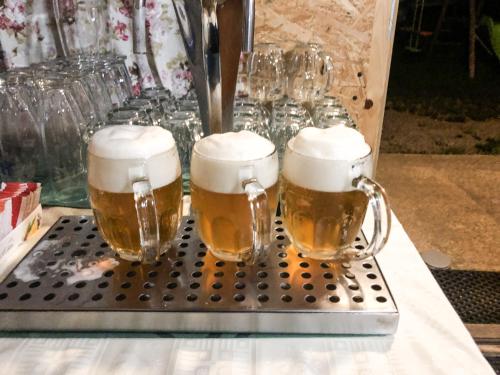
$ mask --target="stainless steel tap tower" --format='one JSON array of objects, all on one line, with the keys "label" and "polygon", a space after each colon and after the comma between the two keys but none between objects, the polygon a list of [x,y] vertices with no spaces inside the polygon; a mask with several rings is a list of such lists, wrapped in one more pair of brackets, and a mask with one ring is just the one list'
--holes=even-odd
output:
[{"label": "stainless steel tap tower", "polygon": [[200,114],[205,135],[231,131],[233,122],[233,106],[240,52],[251,52],[253,45],[255,6],[254,0],[172,0],[192,73],[200,110]]}]

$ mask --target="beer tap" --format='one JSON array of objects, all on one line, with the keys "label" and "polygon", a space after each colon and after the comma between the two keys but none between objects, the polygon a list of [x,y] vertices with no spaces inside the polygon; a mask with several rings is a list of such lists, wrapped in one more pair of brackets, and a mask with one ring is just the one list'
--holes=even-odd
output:
[{"label": "beer tap", "polygon": [[208,134],[232,131],[233,113],[233,105],[240,54],[242,50],[247,51],[252,50],[253,40],[254,10],[254,0],[172,0],[185,48],[197,95],[204,134]]}]

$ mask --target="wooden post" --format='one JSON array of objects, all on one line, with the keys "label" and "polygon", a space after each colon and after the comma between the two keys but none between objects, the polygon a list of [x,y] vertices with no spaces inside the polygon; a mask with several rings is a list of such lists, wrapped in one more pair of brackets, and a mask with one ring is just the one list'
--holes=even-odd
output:
[{"label": "wooden post", "polygon": [[470,15],[469,22],[469,76],[471,79],[475,79],[476,61],[475,53],[476,25],[476,0],[469,0],[469,11]]},{"label": "wooden post", "polygon": [[370,48],[369,66],[366,75],[367,79],[365,104],[364,109],[360,114],[359,125],[367,141],[372,147],[376,171],[376,163],[378,159],[386,99],[393,45],[396,23],[398,4],[398,0],[378,0],[376,4],[374,15],[374,23]]}]

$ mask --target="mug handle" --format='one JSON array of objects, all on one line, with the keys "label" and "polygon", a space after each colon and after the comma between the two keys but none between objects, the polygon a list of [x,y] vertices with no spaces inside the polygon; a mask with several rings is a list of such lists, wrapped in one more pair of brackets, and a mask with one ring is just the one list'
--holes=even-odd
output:
[{"label": "mug handle", "polygon": [[149,180],[146,178],[142,178],[134,181],[132,184],[134,195],[135,206],[139,228],[141,251],[141,261],[145,263],[151,263],[158,259],[160,255],[160,249],[159,226],[155,200],[152,187]]},{"label": "mug handle", "polygon": [[369,200],[369,205],[372,209],[374,214],[374,229],[372,237],[367,247],[360,250],[353,248],[346,251],[347,255],[351,256],[355,259],[363,259],[371,256],[375,256],[384,246],[387,242],[391,227],[391,212],[388,199],[384,188],[370,178],[363,176],[361,176],[353,180],[352,186],[365,193]]},{"label": "mug handle", "polygon": [[321,54],[323,62],[324,62],[324,68],[326,71],[327,77],[327,81],[324,90],[325,93],[328,93],[332,87],[334,80],[334,65],[331,56],[327,54],[322,52]]},{"label": "mug handle", "polygon": [[252,217],[252,251],[245,260],[247,263],[252,264],[265,257],[269,248],[271,233],[271,215],[269,209],[267,194],[265,190],[259,182],[254,178],[242,180],[242,186],[248,198]]}]

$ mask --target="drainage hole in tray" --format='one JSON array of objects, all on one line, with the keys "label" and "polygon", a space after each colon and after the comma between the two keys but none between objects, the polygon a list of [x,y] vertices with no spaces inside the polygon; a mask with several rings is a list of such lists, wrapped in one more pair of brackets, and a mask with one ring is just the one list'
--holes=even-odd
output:
[{"label": "drainage hole in tray", "polygon": [[34,281],[36,282],[33,282],[29,284],[29,288],[36,288],[42,284],[38,281]]},{"label": "drainage hole in tray", "polygon": [[283,302],[287,302],[287,303],[292,301],[292,297],[289,295],[283,295],[282,294],[281,299]]},{"label": "drainage hole in tray", "polygon": [[246,275],[247,274],[243,271],[237,271],[235,274],[236,277],[240,278],[244,278]]},{"label": "drainage hole in tray", "polygon": [[291,285],[289,283],[283,282],[281,283],[280,284],[280,288],[284,290],[287,290],[291,288]]},{"label": "drainage hole in tray", "polygon": [[313,284],[307,283],[303,285],[303,289],[307,290],[311,290],[315,288],[314,287]]},{"label": "drainage hole in tray", "polygon": [[210,296],[210,300],[213,302],[219,302],[222,298],[221,296],[217,294],[214,294]]},{"label": "drainage hole in tray", "polygon": [[177,287],[177,283],[173,282],[168,282],[170,283],[167,283],[166,287],[169,289],[175,289]]},{"label": "drainage hole in tray", "polygon": [[374,290],[378,291],[382,290],[382,287],[381,286],[377,284],[373,284],[372,286],[371,284],[371,288]]},{"label": "drainage hole in tray", "polygon": [[12,288],[18,285],[19,284],[15,281],[13,281],[7,284],[7,288]]},{"label": "drainage hole in tray", "polygon": [[326,284],[326,286],[325,286],[327,290],[336,290],[337,288],[335,284]]},{"label": "drainage hole in tray", "polygon": [[217,282],[213,284],[212,283],[212,288],[217,289],[221,289],[223,285],[221,284],[223,283]]},{"label": "drainage hole in tray", "polygon": [[105,281],[103,282],[102,282],[98,284],[98,288],[103,289],[109,286],[109,283]]},{"label": "drainage hole in tray", "polygon": [[126,276],[130,278],[134,277],[135,275],[136,277],[136,272],[134,271],[130,271],[128,272],[127,272]]},{"label": "drainage hole in tray", "polygon": [[171,271],[173,272],[170,272],[169,276],[172,278],[178,278],[176,277],[180,276],[180,272],[176,271]]},{"label": "drainage hole in tray", "polygon": [[245,300],[245,296],[242,294],[235,294],[233,298],[236,302],[241,302]]},{"label": "drainage hole in tray", "polygon": [[144,288],[146,289],[150,289],[154,287],[155,285],[154,283],[150,282],[145,282],[143,285]]},{"label": "drainage hole in tray", "polygon": [[266,278],[268,275],[268,273],[264,271],[259,271],[257,274],[258,277],[261,278]]},{"label": "drainage hole in tray", "polygon": [[198,298],[196,294],[191,294],[193,293],[189,294],[186,297],[187,301],[193,302],[197,300],[197,298]]},{"label": "drainage hole in tray", "polygon": [[385,303],[387,300],[385,297],[381,296],[380,296],[376,298],[377,301],[381,303]]},{"label": "drainage hole in tray", "polygon": [[74,293],[70,295],[69,295],[68,299],[69,301],[73,301],[79,298],[79,294],[78,293]]},{"label": "drainage hole in tray", "polygon": [[156,271],[151,271],[148,273],[148,277],[151,278],[155,278],[158,274],[158,272]]},{"label": "drainage hole in tray", "polygon": [[337,303],[341,300],[340,299],[338,296],[334,295],[329,297],[329,301],[333,303]]},{"label": "drainage hole in tray", "polygon": [[363,302],[363,298],[360,296],[354,296],[353,299],[354,302],[359,303]]},{"label": "drainage hole in tray", "polygon": [[224,272],[220,271],[218,271],[214,273],[214,277],[222,277],[224,276]]},{"label": "drainage hole in tray", "polygon": [[151,297],[149,294],[143,293],[139,295],[139,300],[145,302],[145,301],[149,301]]},{"label": "drainage hole in tray", "polygon": [[[239,281],[235,283],[234,286],[235,288],[240,290],[245,288],[246,285],[244,284],[246,283],[240,282]],[[259,285],[262,284],[261,282]]]},{"label": "drainage hole in tray", "polygon": [[122,301],[126,299],[126,295],[124,294],[118,294],[117,296],[116,294],[115,300],[118,301]]},{"label": "drainage hole in tray", "polygon": [[198,278],[202,276],[202,272],[198,271],[196,271],[192,273],[191,276],[195,278]]},{"label": "drainage hole in tray", "polygon": [[193,289],[197,289],[201,286],[200,285],[198,282],[194,282],[190,284],[190,288]]},{"label": "drainage hole in tray", "polygon": [[269,298],[268,296],[264,294],[262,294],[258,295],[258,298],[257,298],[259,302],[266,302],[270,299]]},{"label": "drainage hole in tray", "polygon": [[45,295],[43,299],[46,301],[49,301],[55,298],[56,295],[54,293],[50,293],[46,295]]},{"label": "drainage hole in tray", "polygon": [[268,288],[268,284],[263,282],[261,282],[257,284],[258,289],[263,290],[267,289]]},{"label": "drainage hole in tray", "polygon": [[76,288],[82,288],[86,286],[86,282],[84,281],[79,281],[81,282],[77,282],[75,285]]},{"label": "drainage hole in tray", "polygon": [[168,302],[173,300],[174,298],[175,297],[171,294],[167,294],[163,296],[163,301]]},{"label": "drainage hole in tray", "polygon": [[316,297],[312,295],[309,295],[305,296],[305,301],[309,303],[314,303],[316,301]]}]

